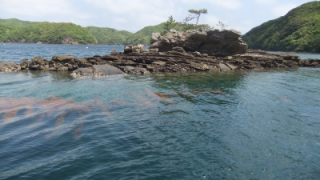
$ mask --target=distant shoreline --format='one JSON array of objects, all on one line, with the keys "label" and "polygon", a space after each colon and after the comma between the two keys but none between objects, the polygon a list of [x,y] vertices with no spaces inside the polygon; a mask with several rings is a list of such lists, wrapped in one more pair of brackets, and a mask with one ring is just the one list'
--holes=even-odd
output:
[{"label": "distant shoreline", "polygon": [[279,51],[271,50],[257,49],[251,49],[254,50],[260,50],[269,52],[284,53],[289,53],[287,54],[294,53],[299,53],[314,54],[320,54],[320,52],[310,52],[302,51],[304,52],[294,51]]},{"label": "distant shoreline", "polygon": [[86,45],[90,46],[99,45],[109,45],[120,46],[124,46],[126,45],[112,44],[62,44],[46,43],[29,43],[13,42],[0,42],[0,44],[36,44],[43,45],[41,44],[52,45]]}]

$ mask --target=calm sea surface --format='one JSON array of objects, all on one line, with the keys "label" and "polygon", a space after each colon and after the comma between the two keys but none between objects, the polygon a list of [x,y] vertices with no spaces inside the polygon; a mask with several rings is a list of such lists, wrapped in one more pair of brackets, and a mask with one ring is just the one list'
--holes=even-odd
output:
[{"label": "calm sea surface", "polygon": [[[222,73],[153,74],[146,76],[129,75],[105,78],[86,78],[72,79],[67,72],[25,71],[17,73],[0,73],[0,179],[61,180],[96,179],[149,179],[153,180],[176,179],[182,180],[215,179],[260,179],[265,180],[274,179],[278,180],[289,179],[320,179],[320,68],[315,68],[287,69]],[[30,59],[37,55],[49,59],[55,55],[69,54],[79,57],[108,54],[114,49],[123,51],[123,46],[81,46],[47,45],[7,44],[0,46],[0,61],[9,60],[20,61],[24,58]],[[218,90],[226,92],[222,94],[214,94]]]}]

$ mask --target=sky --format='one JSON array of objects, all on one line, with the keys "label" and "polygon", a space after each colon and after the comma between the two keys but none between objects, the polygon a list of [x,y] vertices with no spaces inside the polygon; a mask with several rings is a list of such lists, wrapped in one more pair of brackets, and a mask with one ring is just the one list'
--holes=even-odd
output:
[{"label": "sky", "polygon": [[[84,27],[88,26],[107,27],[113,28],[119,30],[126,30],[134,33],[146,26],[156,25],[166,21],[171,14],[176,21],[181,21],[189,15],[188,9],[208,9],[208,14],[200,16],[199,24],[208,24],[212,27],[217,27],[218,22],[220,21],[227,25],[226,29],[236,29],[244,34],[253,28],[267,21],[283,16],[292,9],[310,1],[306,0],[0,0],[0,19],[17,18],[21,20],[31,21],[66,22],[71,22],[80,25]],[[197,23],[194,19],[193,23]]]}]

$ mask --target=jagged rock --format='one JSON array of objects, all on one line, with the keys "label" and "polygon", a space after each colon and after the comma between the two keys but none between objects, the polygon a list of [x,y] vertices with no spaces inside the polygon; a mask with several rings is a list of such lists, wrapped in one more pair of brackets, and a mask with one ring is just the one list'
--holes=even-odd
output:
[{"label": "jagged rock", "polygon": [[53,56],[50,65],[50,69],[48,70],[65,71],[69,71],[74,70],[79,68],[79,64],[81,63],[77,58],[71,55],[63,55],[61,56]]},{"label": "jagged rock", "polygon": [[[238,54],[247,53],[247,46],[240,38],[241,33],[233,30],[225,30],[221,31],[217,30],[209,30],[205,31],[201,30],[190,30],[185,32],[169,32],[162,36],[158,38],[158,40],[153,42],[149,49],[158,48],[160,52],[166,52],[171,50],[175,47],[182,47],[186,51],[197,51],[201,53],[206,53],[216,55],[225,55],[223,56]],[[154,40],[157,38],[153,38]]]},{"label": "jagged rock", "polygon": [[138,44],[137,46],[133,46],[132,48],[132,52],[141,53],[142,53],[144,49],[144,45],[142,44]]},{"label": "jagged rock", "polygon": [[20,70],[21,69],[20,65],[17,65],[16,63],[8,61],[3,61],[5,62],[0,62],[0,72],[16,72]]},{"label": "jagged rock", "polygon": [[120,66],[120,68],[123,72],[131,74],[148,74],[149,72],[147,69],[138,67],[128,66]]},{"label": "jagged rock", "polygon": [[36,57],[32,59],[29,65],[29,69],[34,70],[48,70],[49,68],[49,61],[43,58],[39,57]]},{"label": "jagged rock", "polygon": [[77,60],[77,58],[71,55],[63,55],[61,56],[54,56],[52,57],[52,61],[56,62],[67,63],[72,62],[76,62]]},{"label": "jagged rock", "polygon": [[139,44],[135,46],[133,45],[129,45],[124,48],[124,54],[127,54],[132,52],[137,53],[142,53],[144,50],[144,46],[143,44]]},{"label": "jagged rock", "polygon": [[172,50],[175,51],[183,53],[185,53],[185,50],[181,47],[173,47]]},{"label": "jagged rock", "polygon": [[118,53],[116,49],[114,49],[111,53],[110,55],[117,55],[117,53]]},{"label": "jagged rock", "polygon": [[161,36],[161,34],[159,33],[152,33],[151,37],[150,44],[152,44],[157,41],[158,41]]},{"label": "jagged rock", "polygon": [[129,45],[125,46],[124,50],[124,54],[126,54],[132,52],[132,46],[134,45]]},{"label": "jagged rock", "polygon": [[20,63],[21,70],[22,69],[28,69],[29,65],[28,63],[28,59],[24,59],[22,63]]}]

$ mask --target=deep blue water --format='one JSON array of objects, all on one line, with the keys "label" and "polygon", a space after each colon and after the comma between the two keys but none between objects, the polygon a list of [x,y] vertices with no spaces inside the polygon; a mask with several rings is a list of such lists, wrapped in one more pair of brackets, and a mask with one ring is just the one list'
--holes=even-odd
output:
[{"label": "deep blue water", "polygon": [[[209,179],[279,179],[320,179],[320,68],[298,68],[296,69],[274,69],[258,71],[219,73],[153,74],[146,76],[131,75],[103,78],[87,78],[73,79],[65,72],[27,71],[16,73],[0,73],[0,179],[43,179],[47,180],[103,179]],[[44,54],[48,57],[60,54],[69,54],[79,57],[108,54],[115,48],[122,50],[121,46],[78,46],[45,45],[19,45],[10,44],[5,54],[1,53],[1,61],[10,56],[10,60],[18,60]],[[211,93],[216,89],[226,93],[222,94]]]}]

